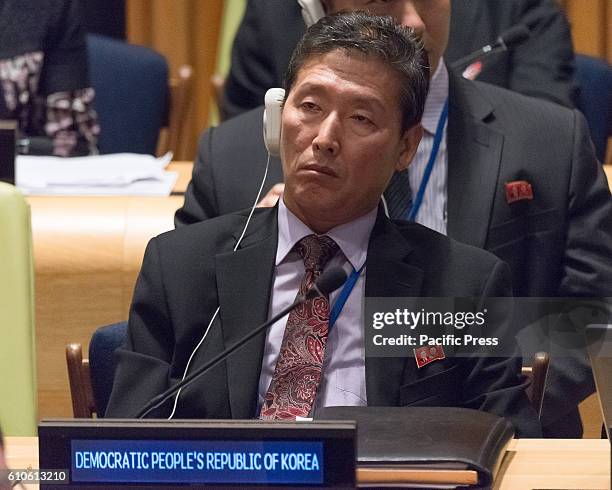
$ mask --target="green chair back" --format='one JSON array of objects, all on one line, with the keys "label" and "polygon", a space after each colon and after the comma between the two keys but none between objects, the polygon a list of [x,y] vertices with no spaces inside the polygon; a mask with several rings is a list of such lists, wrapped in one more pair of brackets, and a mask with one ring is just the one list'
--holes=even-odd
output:
[{"label": "green chair back", "polygon": [[35,436],[37,432],[37,407],[34,314],[34,289],[30,209],[23,196],[14,186],[0,182],[0,426],[5,436]]}]

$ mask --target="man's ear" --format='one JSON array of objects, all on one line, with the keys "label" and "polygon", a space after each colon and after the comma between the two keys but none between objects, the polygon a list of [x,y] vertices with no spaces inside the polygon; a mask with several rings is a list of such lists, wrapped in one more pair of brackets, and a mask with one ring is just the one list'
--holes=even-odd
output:
[{"label": "man's ear", "polygon": [[412,161],[416,153],[419,144],[423,135],[423,128],[420,123],[408,129],[403,134],[401,138],[401,151],[400,156],[396,165],[396,171],[406,170]]}]

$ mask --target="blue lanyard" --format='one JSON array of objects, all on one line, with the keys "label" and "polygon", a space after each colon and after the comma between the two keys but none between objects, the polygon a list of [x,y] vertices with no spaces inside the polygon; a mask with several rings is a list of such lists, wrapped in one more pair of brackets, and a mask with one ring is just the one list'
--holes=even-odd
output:
[{"label": "blue lanyard", "polygon": [[419,210],[423,200],[424,195],[439,149],[443,135],[443,130],[448,117],[448,98],[447,98],[443,107],[437,126],[432,149],[418,192],[412,206],[409,211],[407,220],[412,221],[414,220]]},{"label": "blue lanyard", "polygon": [[351,274],[346,281],[337,299],[334,304],[330,314],[329,325],[329,330],[330,332],[339,316],[359,277],[365,265],[365,262],[358,271],[353,268],[353,270]]}]

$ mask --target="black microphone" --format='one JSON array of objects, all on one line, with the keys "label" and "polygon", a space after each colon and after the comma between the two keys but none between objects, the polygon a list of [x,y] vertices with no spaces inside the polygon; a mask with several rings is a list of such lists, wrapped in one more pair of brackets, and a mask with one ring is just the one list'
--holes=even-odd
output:
[{"label": "black microphone", "polygon": [[497,44],[508,47],[512,46],[529,38],[530,36],[530,31],[528,27],[524,24],[518,24],[504,32],[497,40]]},{"label": "black microphone", "polygon": [[289,313],[295,308],[310,299],[320,296],[328,295],[343,285],[347,278],[346,273],[339,267],[332,267],[324,272],[318,277],[310,290],[304,295],[299,295],[293,303],[282,310],[277,314],[223,351],[193,373],[152,399],[137,413],[136,418],[143,418],[153,410],[159,407],[180,389],[189,385],[196,379],[226,359],[228,356],[241,347],[254,337],[264,331],[271,325]]},{"label": "black microphone", "polygon": [[461,69],[467,66],[481,56],[488,56],[494,53],[507,50],[514,45],[526,39],[530,36],[530,32],[528,28],[525,24],[517,24],[501,34],[494,43],[485,46],[451,63],[451,67],[454,69]]},{"label": "black microphone", "polygon": [[304,300],[309,300],[319,296],[324,296],[328,295],[343,285],[347,278],[345,271],[339,267],[332,267],[320,275],[315,281],[312,287],[306,294]]}]

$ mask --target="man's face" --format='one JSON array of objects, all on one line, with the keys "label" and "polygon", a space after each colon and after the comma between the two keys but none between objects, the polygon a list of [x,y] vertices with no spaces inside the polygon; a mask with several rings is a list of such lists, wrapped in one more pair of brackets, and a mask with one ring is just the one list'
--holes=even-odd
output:
[{"label": "man's face", "polygon": [[348,54],[343,50],[337,50],[325,55],[313,57],[300,70],[284,105],[282,116],[281,156],[285,183],[284,202],[291,211],[316,232],[323,233],[340,224],[348,222],[368,212],[376,206],[394,171],[406,169],[414,155],[422,133],[420,124],[402,133],[397,75],[382,62],[357,52]]},{"label": "man's face", "polygon": [[333,13],[343,10],[364,10],[375,15],[385,15],[393,17],[401,25],[413,28],[422,39],[428,54],[431,67],[431,74],[433,75],[446,48],[448,41],[450,25],[450,0],[324,0],[324,5],[328,13]]}]

